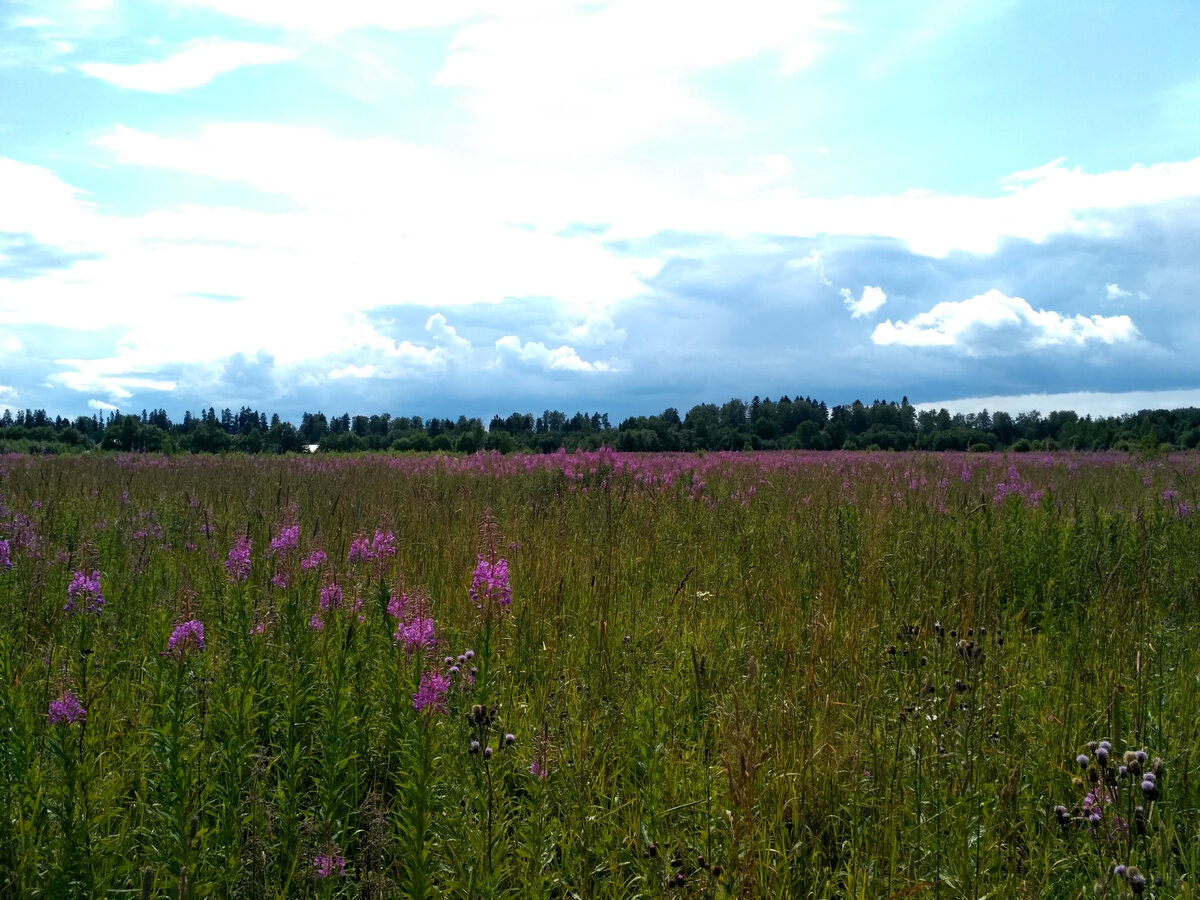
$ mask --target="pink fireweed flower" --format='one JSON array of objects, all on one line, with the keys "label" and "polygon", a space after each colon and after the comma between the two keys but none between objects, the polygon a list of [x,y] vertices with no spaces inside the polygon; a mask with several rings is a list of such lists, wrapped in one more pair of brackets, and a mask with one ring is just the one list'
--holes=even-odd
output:
[{"label": "pink fireweed flower", "polygon": [[290,577],[288,572],[284,571],[274,573],[271,580],[272,585],[282,590],[286,590],[290,583]]},{"label": "pink fireweed flower", "polygon": [[87,611],[97,613],[103,608],[105,601],[101,591],[100,571],[93,571],[90,577],[80,571],[76,571],[68,588],[68,601],[64,607],[67,612],[74,611],[77,603],[85,604]]},{"label": "pink fireweed flower", "polygon": [[229,552],[225,565],[230,581],[236,583],[243,582],[248,579],[251,569],[251,561],[250,556],[253,543],[247,535],[239,536]]},{"label": "pink fireweed flower", "polygon": [[86,711],[78,699],[68,692],[64,692],[58,699],[50,701],[48,713],[49,723],[53,725],[60,724],[72,724],[78,722],[84,722],[86,718]]},{"label": "pink fireweed flower", "polygon": [[369,542],[363,535],[352,540],[348,558],[350,563],[360,560],[367,561],[394,556],[396,551],[394,535],[389,531],[376,530],[373,537]]},{"label": "pink fireweed flower", "polygon": [[417,692],[413,693],[413,705],[415,710],[430,713],[444,712],[446,708],[447,696],[450,684],[450,677],[432,669],[426,669],[422,673]]},{"label": "pink fireweed flower", "polygon": [[319,566],[327,561],[327,554],[322,550],[316,549],[301,561],[301,569],[305,571]]},{"label": "pink fireweed flower", "polygon": [[6,570],[11,570],[12,566],[10,554],[11,554],[10,544],[8,540],[0,540],[0,567]]},{"label": "pink fireweed flower", "polygon": [[541,780],[547,779],[550,773],[550,743],[547,735],[543,734],[534,740],[534,757],[530,767],[530,774]]},{"label": "pink fireweed flower", "polygon": [[504,608],[511,604],[511,589],[509,584],[507,560],[500,558],[490,561],[480,554],[469,591],[470,599],[477,609],[481,609],[489,603]]},{"label": "pink fireweed flower", "polygon": [[359,560],[371,560],[373,556],[370,545],[365,537],[358,537],[352,540],[348,556],[348,562],[353,563]]},{"label": "pink fireweed flower", "polygon": [[197,651],[205,650],[204,635],[204,624],[198,620],[192,619],[176,625],[168,641],[167,650],[181,659],[189,645],[193,645]]},{"label": "pink fireweed flower", "polygon": [[341,587],[335,583],[331,583],[321,589],[320,596],[320,609],[325,610],[339,607],[343,600],[343,592]]},{"label": "pink fireweed flower", "polygon": [[374,558],[394,557],[396,552],[395,537],[391,531],[386,531],[377,530],[372,538],[371,549]]},{"label": "pink fireweed flower", "polygon": [[284,552],[298,548],[300,528],[299,525],[291,525],[282,529],[277,537],[272,540],[270,545],[272,550],[278,552]]},{"label": "pink fireweed flower", "polygon": [[338,876],[342,878],[345,874],[346,861],[336,848],[331,853],[314,856],[314,865],[315,877],[322,879]]},{"label": "pink fireweed flower", "polygon": [[314,613],[309,622],[308,625],[309,630],[316,632],[323,630],[324,626],[324,623],[319,614]]},{"label": "pink fireweed flower", "polygon": [[433,618],[418,618],[406,624],[399,622],[394,638],[395,643],[403,643],[405,651],[411,654],[419,651],[431,649],[436,645],[434,622]]},{"label": "pink fireweed flower", "polygon": [[404,618],[408,604],[408,596],[402,592],[399,597],[392,595],[389,597],[389,601],[387,609],[389,615],[394,618],[400,620]]}]

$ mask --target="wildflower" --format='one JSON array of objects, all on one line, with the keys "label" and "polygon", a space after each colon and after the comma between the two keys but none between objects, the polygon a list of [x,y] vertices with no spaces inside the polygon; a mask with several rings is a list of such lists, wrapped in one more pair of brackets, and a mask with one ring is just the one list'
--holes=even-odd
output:
[{"label": "wildflower", "polygon": [[417,618],[407,624],[399,624],[393,640],[398,643],[403,642],[405,650],[410,654],[421,650],[434,648],[436,642],[434,628],[434,620],[430,618]]},{"label": "wildflower", "polygon": [[204,638],[204,625],[198,620],[193,619],[177,624],[169,638],[167,647],[168,651],[174,653],[178,658],[182,657],[189,643],[194,644],[196,650],[201,651],[205,649]]},{"label": "wildflower", "polygon": [[547,779],[549,774],[549,762],[550,748],[548,735],[544,734],[535,741],[535,752],[533,760],[530,766],[530,774],[541,780]]},{"label": "wildflower", "polygon": [[358,537],[352,540],[348,556],[348,560],[351,564],[358,560],[369,560],[374,558],[370,545],[365,537]]},{"label": "wildflower", "polygon": [[0,540],[0,566],[7,570],[11,570],[12,566],[10,555],[10,545],[8,540]]},{"label": "wildflower", "polygon": [[68,692],[64,692],[58,699],[50,701],[48,713],[49,723],[53,725],[58,724],[72,724],[78,722],[84,722],[86,718],[86,711],[78,699]]},{"label": "wildflower", "polygon": [[225,565],[230,581],[235,583],[247,581],[251,568],[250,556],[252,543],[247,534],[238,538],[229,552]]},{"label": "wildflower", "polygon": [[301,561],[301,569],[305,571],[319,566],[327,561],[327,554],[322,550],[316,549]]},{"label": "wildflower", "polygon": [[1086,768],[1089,762],[1089,759],[1087,755],[1082,753],[1077,756],[1076,760],[1081,768]]},{"label": "wildflower", "polygon": [[385,531],[376,530],[371,543],[371,550],[373,558],[379,558],[395,556],[396,550],[395,537],[391,531]]},{"label": "wildflower", "polygon": [[283,552],[298,548],[300,527],[298,525],[291,525],[282,529],[277,537],[272,540],[270,545],[272,550],[278,552]]},{"label": "wildflower", "polygon": [[93,571],[90,577],[80,571],[76,571],[68,588],[68,601],[64,608],[68,612],[73,611],[77,603],[85,603],[88,612],[98,613],[103,607],[105,601],[101,591],[100,571]]},{"label": "wildflower", "polygon": [[1145,891],[1147,881],[1144,875],[1135,867],[1130,867],[1125,874],[1126,879],[1129,884],[1131,890],[1134,894],[1139,895]]},{"label": "wildflower", "polygon": [[427,710],[431,713],[436,712],[444,712],[446,707],[446,700],[450,682],[449,677],[431,669],[427,669],[422,673],[417,692],[413,693],[413,701],[414,709],[418,711]]},{"label": "wildflower", "polygon": [[503,609],[511,604],[511,589],[509,584],[507,560],[501,558],[489,560],[479,555],[469,594],[472,601],[477,608],[482,609],[486,603],[492,603]]},{"label": "wildflower", "polygon": [[389,600],[387,610],[389,615],[399,620],[404,618],[408,603],[408,599],[407,595],[402,593],[399,597],[393,595],[389,596]]},{"label": "wildflower", "polygon": [[343,592],[341,587],[334,582],[322,588],[320,595],[320,609],[326,610],[340,606],[343,599]]},{"label": "wildflower", "polygon": [[506,746],[510,746],[516,743],[516,739],[515,734],[509,733],[505,735],[504,742]]},{"label": "wildflower", "polygon": [[308,626],[309,630],[314,632],[321,631],[324,627],[324,623],[319,614],[314,613],[310,619]]},{"label": "wildflower", "polygon": [[346,861],[336,848],[331,853],[314,856],[314,868],[316,877],[322,879],[337,876],[342,878],[345,874]]}]

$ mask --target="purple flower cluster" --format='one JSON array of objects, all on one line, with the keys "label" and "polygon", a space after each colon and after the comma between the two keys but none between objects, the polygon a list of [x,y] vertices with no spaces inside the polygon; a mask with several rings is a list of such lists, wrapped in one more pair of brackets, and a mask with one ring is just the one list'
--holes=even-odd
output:
[{"label": "purple flower cluster", "polygon": [[291,550],[297,549],[299,543],[300,525],[290,525],[282,529],[277,537],[272,540],[270,545],[272,550],[278,552],[285,552]]},{"label": "purple flower cluster", "polygon": [[1127,750],[1118,758],[1108,740],[1088,742],[1087,751],[1077,755],[1076,762],[1084,772],[1085,781],[1091,786],[1080,807],[1074,813],[1061,804],[1054,809],[1060,825],[1065,829],[1077,822],[1088,825],[1094,837],[1110,843],[1129,836],[1131,825],[1140,834],[1144,833],[1146,822],[1146,809],[1144,805],[1132,805],[1133,793],[1129,794],[1133,817],[1129,822],[1116,811],[1126,805],[1117,803],[1124,785],[1132,792],[1132,784],[1140,785],[1143,803],[1151,803],[1159,798],[1163,761],[1157,757],[1151,760],[1145,750]]},{"label": "purple flower cluster", "polygon": [[449,675],[459,675],[469,684],[473,684],[478,673],[477,667],[470,664],[476,655],[473,650],[467,649],[456,658],[447,656],[445,660]]},{"label": "purple flower cluster", "polygon": [[193,645],[197,651],[201,651],[205,649],[204,636],[204,624],[198,620],[191,619],[176,625],[169,638],[167,648],[170,653],[182,658],[189,645]]},{"label": "purple flower cluster", "polygon": [[370,542],[364,537],[358,537],[353,540],[349,552],[349,562],[353,563],[359,560],[367,561],[394,556],[396,551],[395,538],[391,531],[376,530]]},{"label": "purple flower cluster", "polygon": [[341,587],[335,583],[330,583],[322,588],[320,595],[320,607],[323,611],[339,607],[343,601],[343,591]]},{"label": "purple flower cluster", "polygon": [[477,609],[481,609],[488,605],[494,605],[503,608],[508,607],[512,600],[507,561],[502,558],[490,560],[480,554],[469,591],[470,599]]},{"label": "purple flower cluster", "polygon": [[450,685],[450,677],[434,669],[425,669],[422,673],[417,692],[413,693],[413,705],[415,710],[430,714],[444,712],[447,704],[447,697]]},{"label": "purple flower cluster", "polygon": [[68,692],[64,692],[59,698],[50,702],[48,716],[50,725],[61,724],[72,724],[78,722],[84,722],[86,718],[86,711],[78,699]]},{"label": "purple flower cluster", "polygon": [[327,561],[327,554],[322,550],[316,549],[301,561],[301,569],[305,571],[318,567]]},{"label": "purple flower cluster", "polygon": [[431,617],[418,617],[406,624],[402,622],[398,623],[394,638],[395,643],[403,643],[405,651],[410,654],[432,649],[436,644],[434,621]]},{"label": "purple flower cluster", "polygon": [[248,579],[251,569],[251,554],[252,544],[251,539],[246,535],[239,536],[229,552],[225,565],[230,581],[236,583],[243,582]]},{"label": "purple flower cluster", "polygon": [[346,860],[335,847],[330,853],[317,855],[314,858],[314,872],[316,877],[323,879],[336,876],[341,877],[345,876]]},{"label": "purple flower cluster", "polygon": [[71,583],[68,587],[68,601],[64,607],[66,611],[70,612],[75,610],[77,604],[84,604],[88,612],[98,613],[104,606],[105,601],[101,591],[100,572],[94,570],[90,576],[85,575],[81,570],[75,572]]},{"label": "purple flower cluster", "polygon": [[5,539],[0,539],[0,567],[6,570],[10,570],[12,566],[10,554],[11,554],[9,541]]},{"label": "purple flower cluster", "polygon": [[393,595],[389,596],[389,600],[387,610],[389,615],[398,620],[403,620],[408,606],[408,596],[402,592],[399,597]]}]

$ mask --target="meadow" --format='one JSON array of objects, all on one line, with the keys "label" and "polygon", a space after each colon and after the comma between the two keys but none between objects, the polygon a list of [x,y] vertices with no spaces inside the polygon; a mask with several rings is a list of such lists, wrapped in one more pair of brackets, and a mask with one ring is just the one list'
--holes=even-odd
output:
[{"label": "meadow", "polygon": [[547,455],[296,457],[105,455],[0,457],[0,897],[969,897],[1196,896],[1200,865],[1200,620],[1200,455],[809,453],[621,454],[604,451]]}]

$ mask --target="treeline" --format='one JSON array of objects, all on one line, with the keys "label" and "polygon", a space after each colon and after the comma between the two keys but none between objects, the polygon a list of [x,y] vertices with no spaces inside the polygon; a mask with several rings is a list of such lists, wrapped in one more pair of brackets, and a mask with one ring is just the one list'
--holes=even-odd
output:
[{"label": "treeline", "polygon": [[143,410],[140,416],[116,411],[69,419],[49,416],[44,410],[5,411],[0,418],[0,452],[62,453],[94,449],[149,452],[262,453],[387,451],[412,452],[542,452],[608,447],[624,451],[764,450],[771,449],[1014,450],[1048,449],[1157,451],[1200,447],[1200,409],[1148,410],[1118,417],[1082,417],[1071,411],[1008,413],[983,411],[966,414],[917,409],[906,399],[828,407],[822,400],[783,396],[777,400],[754,398],[748,403],[736,397],[723,404],[698,404],[682,415],[673,407],[655,415],[629,417],[614,427],[605,413],[545,411],[540,415],[515,412],[506,417],[494,416],[486,427],[480,418],[428,418],[410,416],[304,413],[298,425],[247,407],[187,413],[175,423],[163,409]]}]

